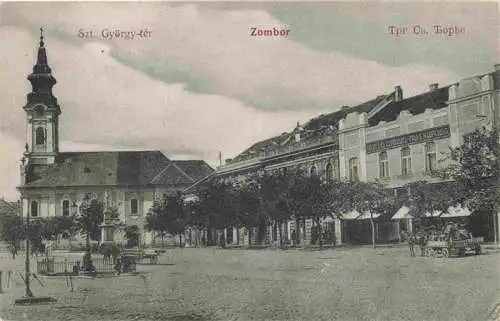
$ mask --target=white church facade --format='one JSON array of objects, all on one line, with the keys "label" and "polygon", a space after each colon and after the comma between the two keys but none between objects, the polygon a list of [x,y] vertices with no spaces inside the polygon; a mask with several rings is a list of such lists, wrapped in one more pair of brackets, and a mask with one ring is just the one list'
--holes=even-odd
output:
[{"label": "white church facade", "polygon": [[[25,150],[20,168],[21,174],[21,183],[18,187],[22,202],[22,216],[39,217],[68,216],[76,214],[82,203],[94,200],[102,201],[105,208],[117,208],[121,224],[136,225],[140,231],[139,238],[142,244],[151,243],[151,234],[144,230],[145,218],[155,199],[184,190],[200,179],[212,173],[213,169],[203,160],[171,160],[158,150],[136,151],[68,152],[59,150],[59,122],[62,110],[52,92],[56,81],[48,64],[43,34],[40,38],[37,60],[28,79],[32,86],[32,91],[27,96],[27,104],[23,107],[27,121]],[[101,241],[116,241],[116,236],[111,233],[102,233]]]}]

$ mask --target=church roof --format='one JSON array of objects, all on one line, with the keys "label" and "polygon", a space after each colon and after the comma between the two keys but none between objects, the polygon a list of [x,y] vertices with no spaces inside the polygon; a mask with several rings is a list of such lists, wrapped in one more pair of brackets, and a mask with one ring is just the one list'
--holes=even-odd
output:
[{"label": "church roof", "polygon": [[[57,155],[54,164],[48,165],[32,165],[28,175],[26,184],[21,187],[38,187],[97,186],[101,185],[114,186],[178,185],[191,184],[197,180],[199,176],[213,170],[203,161],[184,161],[192,166],[184,166],[189,168],[188,173],[181,169],[184,164],[178,166],[176,161],[172,161],[159,151],[114,151],[110,152],[62,152]],[[203,167],[203,169],[196,169],[196,166]]]}]

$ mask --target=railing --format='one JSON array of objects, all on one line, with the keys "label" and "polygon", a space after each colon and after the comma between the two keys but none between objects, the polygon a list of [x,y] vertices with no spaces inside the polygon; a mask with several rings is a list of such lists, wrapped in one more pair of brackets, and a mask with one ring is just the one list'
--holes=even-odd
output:
[{"label": "railing", "polygon": [[273,150],[265,152],[265,156],[268,157],[276,156],[287,153],[294,152],[320,145],[331,142],[332,143],[338,143],[338,136],[336,135],[334,136],[321,136],[303,140],[290,145],[279,147]]},{"label": "railing", "polygon": [[223,169],[228,169],[232,167],[238,167],[255,162],[263,158],[267,157],[271,157],[278,156],[283,154],[295,152],[321,145],[327,143],[338,143],[338,138],[337,134],[333,135],[327,135],[310,138],[284,146],[277,146],[273,149],[268,151],[263,151],[254,153],[247,156],[239,160],[220,167],[218,168]]},{"label": "railing", "polygon": [[[57,260],[54,258],[46,258],[40,261],[37,261],[37,273],[41,275],[61,275],[70,274],[74,273],[75,268],[80,272],[84,272],[81,269],[83,260]],[[112,259],[96,258],[92,258],[92,263],[95,268],[95,273],[115,273],[115,267],[114,263]]]}]

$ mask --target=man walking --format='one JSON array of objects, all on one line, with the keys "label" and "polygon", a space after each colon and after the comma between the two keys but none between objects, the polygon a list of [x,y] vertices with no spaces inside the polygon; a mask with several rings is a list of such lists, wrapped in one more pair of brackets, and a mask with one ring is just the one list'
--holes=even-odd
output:
[{"label": "man walking", "polygon": [[414,247],[415,241],[415,237],[412,232],[409,232],[407,236],[407,239],[410,251],[410,256],[414,257],[415,256]]}]

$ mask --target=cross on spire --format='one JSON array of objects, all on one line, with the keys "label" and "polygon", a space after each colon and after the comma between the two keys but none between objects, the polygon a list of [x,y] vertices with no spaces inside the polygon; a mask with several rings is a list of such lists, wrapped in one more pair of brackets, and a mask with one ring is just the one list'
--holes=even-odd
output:
[{"label": "cross on spire", "polygon": [[40,27],[40,47],[43,47],[44,45],[43,38],[44,40],[43,33],[43,27]]}]

